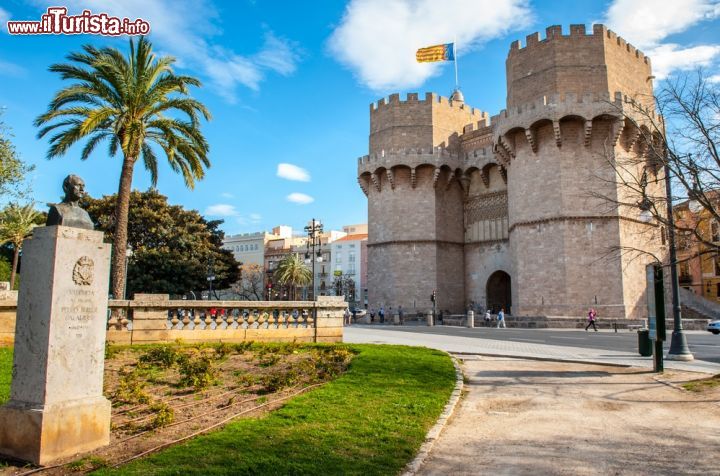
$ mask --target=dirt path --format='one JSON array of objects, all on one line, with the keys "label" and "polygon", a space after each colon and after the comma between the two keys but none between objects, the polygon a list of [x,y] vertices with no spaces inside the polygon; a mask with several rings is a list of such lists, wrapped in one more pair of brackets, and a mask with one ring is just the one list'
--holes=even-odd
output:
[{"label": "dirt path", "polygon": [[[467,394],[437,442],[420,474],[561,475],[720,474],[720,392],[696,394],[676,389],[653,379],[654,374],[636,369],[590,365],[465,356],[463,368],[467,379]],[[683,381],[699,376],[675,372],[665,376],[666,380]]]}]

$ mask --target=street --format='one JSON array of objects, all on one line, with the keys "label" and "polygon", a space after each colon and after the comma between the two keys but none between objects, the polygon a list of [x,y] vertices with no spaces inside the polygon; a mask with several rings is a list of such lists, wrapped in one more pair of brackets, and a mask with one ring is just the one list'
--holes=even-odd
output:
[{"label": "street", "polygon": [[[597,332],[571,329],[529,329],[519,328],[497,329],[493,327],[485,327],[469,328],[449,326],[439,326],[429,327],[421,325],[408,325],[404,326],[366,326],[402,332],[430,334],[442,336],[453,336],[525,343],[550,345],[560,347],[582,348],[624,352],[636,352],[638,347],[637,332],[624,330],[614,331],[602,330]],[[720,337],[704,331],[686,331],[687,340],[695,359],[716,363],[720,363]],[[665,347],[666,353],[669,348],[670,331],[668,333]]]}]

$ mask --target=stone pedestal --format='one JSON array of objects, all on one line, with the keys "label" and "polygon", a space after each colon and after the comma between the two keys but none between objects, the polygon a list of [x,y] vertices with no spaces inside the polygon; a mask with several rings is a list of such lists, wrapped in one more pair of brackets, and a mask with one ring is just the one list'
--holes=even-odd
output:
[{"label": "stone pedestal", "polygon": [[54,460],[109,444],[110,418],[110,402],[102,395],[110,258],[110,245],[103,244],[103,232],[60,226],[36,227],[32,238],[25,241],[23,249],[23,272],[18,301],[11,400],[0,408],[0,454],[44,465]]}]

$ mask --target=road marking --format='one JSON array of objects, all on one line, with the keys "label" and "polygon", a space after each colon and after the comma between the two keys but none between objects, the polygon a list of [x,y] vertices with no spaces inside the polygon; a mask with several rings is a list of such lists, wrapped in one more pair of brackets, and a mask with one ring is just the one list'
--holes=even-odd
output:
[{"label": "road marking", "polygon": [[544,340],[540,340],[522,339],[516,338],[512,340],[519,341],[527,342],[540,343],[546,343],[546,341]]},{"label": "road marking", "polygon": [[556,336],[556,338],[561,339],[581,340],[586,340],[586,338],[584,337],[568,337]]}]

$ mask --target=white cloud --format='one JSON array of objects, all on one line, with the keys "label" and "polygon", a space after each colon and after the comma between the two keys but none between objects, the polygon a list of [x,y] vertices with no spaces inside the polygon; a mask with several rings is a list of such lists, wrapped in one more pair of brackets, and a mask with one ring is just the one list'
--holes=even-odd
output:
[{"label": "white cloud", "polygon": [[10,15],[9,12],[1,8],[0,9],[0,31],[5,30],[6,30],[6,22],[10,19]]},{"label": "white cloud", "polygon": [[[187,66],[192,65],[208,78],[213,90],[233,103],[237,88],[242,85],[256,91],[269,71],[288,76],[295,71],[300,57],[297,45],[270,32],[265,33],[264,43],[259,52],[253,55],[244,55],[218,45],[212,38],[221,34],[219,14],[210,0],[125,0],[121,2],[114,0],[67,0],[62,4],[68,7],[70,13],[78,13],[84,9],[132,19],[140,17],[149,22],[151,27],[150,37],[157,49],[178,57],[178,63]],[[47,9],[47,2],[32,0],[40,8]]]},{"label": "white cloud", "polygon": [[235,197],[232,193],[224,192],[220,194],[222,196],[220,197],[231,199],[235,198]]},{"label": "white cloud", "polygon": [[708,65],[720,52],[720,44],[684,46],[673,43],[662,43],[665,39],[674,34],[681,33],[697,23],[720,17],[720,4],[711,0],[614,0],[606,12],[605,21],[610,28],[651,58],[655,77],[662,79],[676,70],[685,70]]},{"label": "white cloud", "polygon": [[279,163],[277,169],[277,176],[284,179],[296,181],[309,182],[310,180],[310,174],[304,169],[295,165],[287,163]]},{"label": "white cloud", "polygon": [[313,202],[314,198],[306,194],[302,193],[295,192],[290,194],[286,197],[288,201],[299,204],[308,204]]},{"label": "white cloud", "polygon": [[663,79],[669,75],[672,71],[679,70],[689,70],[710,65],[712,61],[720,52],[720,45],[705,45],[687,48],[683,48],[675,44],[663,44],[651,50],[651,57],[654,75],[659,79]]},{"label": "white cloud", "polygon": [[489,40],[501,36],[512,30],[527,26],[530,22],[530,10],[525,1],[517,0],[447,0],[440,2],[433,0],[351,0],[338,27],[333,32],[328,43],[330,51],[345,65],[355,73],[360,82],[377,91],[381,91],[419,86],[427,79],[441,72],[442,63],[417,63],[415,57],[416,49],[435,44],[452,42],[456,38],[459,56]]},{"label": "white cloud", "polygon": [[27,70],[21,66],[13,63],[7,62],[0,60],[0,75],[15,76],[21,76],[26,74]]},{"label": "white cloud", "polygon": [[215,204],[207,207],[204,214],[210,216],[224,216],[228,217],[233,216],[238,216],[239,214],[234,205],[226,204]]},{"label": "white cloud", "polygon": [[709,82],[714,83],[720,83],[720,74],[717,74],[710,76],[708,79]]},{"label": "white cloud", "polygon": [[608,25],[630,43],[639,48],[653,47],[657,45],[668,36],[685,31],[689,27],[705,19],[710,19],[717,16],[720,12],[716,2],[708,0],[615,0],[610,6],[606,14]]},{"label": "white cloud", "polygon": [[254,222],[259,222],[262,218],[262,216],[260,214],[256,213],[251,213],[249,216],[250,220],[251,220]]},{"label": "white cloud", "polygon": [[287,76],[295,72],[298,60],[301,53],[299,47],[296,43],[276,37],[271,31],[265,34],[265,42],[262,49],[254,58],[255,63],[261,66],[265,67],[282,75]]}]

